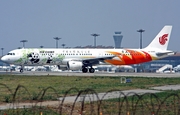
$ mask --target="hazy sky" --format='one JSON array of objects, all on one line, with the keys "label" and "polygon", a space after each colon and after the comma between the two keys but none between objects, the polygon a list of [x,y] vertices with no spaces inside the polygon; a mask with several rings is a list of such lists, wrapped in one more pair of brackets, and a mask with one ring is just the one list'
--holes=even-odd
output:
[{"label": "hazy sky", "polygon": [[159,31],[166,25],[173,25],[173,29],[171,34],[171,38],[168,49],[180,51],[180,33],[179,35],[180,27],[180,0],[0,0],[0,48],[4,48],[4,54],[11,50],[22,46],[21,40],[28,40],[25,47],[40,47],[41,45],[45,47],[55,47],[55,42],[54,37],[58,37],[62,38],[59,42],[59,46],[64,43],[68,47],[83,46],[90,45],[94,45],[93,37],[90,35],[93,33],[97,33],[101,35],[97,39],[97,45],[110,46],[114,46],[113,36],[115,31],[121,31],[124,36],[122,42],[122,47],[135,48],[139,48],[139,40],[140,34],[136,31],[141,28],[145,30],[143,34],[143,47],[149,44]]}]

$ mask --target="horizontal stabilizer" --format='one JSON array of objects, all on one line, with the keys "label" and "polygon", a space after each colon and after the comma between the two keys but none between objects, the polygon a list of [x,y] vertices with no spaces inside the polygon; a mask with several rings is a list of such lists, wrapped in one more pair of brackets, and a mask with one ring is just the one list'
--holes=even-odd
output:
[{"label": "horizontal stabilizer", "polygon": [[163,56],[174,55],[176,53],[174,52],[170,51],[172,52],[159,52],[155,54],[160,57]]}]

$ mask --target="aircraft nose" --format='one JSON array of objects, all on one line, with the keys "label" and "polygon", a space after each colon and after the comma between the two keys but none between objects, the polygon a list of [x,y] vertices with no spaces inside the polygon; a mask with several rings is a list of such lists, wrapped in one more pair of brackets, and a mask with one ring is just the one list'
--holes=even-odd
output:
[{"label": "aircraft nose", "polygon": [[0,58],[2,59],[1,60],[4,62],[8,61],[6,60],[8,59],[4,56]]}]

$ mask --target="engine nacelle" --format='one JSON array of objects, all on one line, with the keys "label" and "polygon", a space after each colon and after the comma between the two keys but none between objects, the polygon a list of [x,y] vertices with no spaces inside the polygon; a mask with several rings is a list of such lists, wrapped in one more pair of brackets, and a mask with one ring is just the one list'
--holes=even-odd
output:
[{"label": "engine nacelle", "polygon": [[68,68],[71,70],[81,70],[83,65],[83,63],[79,61],[69,61],[67,64]]}]

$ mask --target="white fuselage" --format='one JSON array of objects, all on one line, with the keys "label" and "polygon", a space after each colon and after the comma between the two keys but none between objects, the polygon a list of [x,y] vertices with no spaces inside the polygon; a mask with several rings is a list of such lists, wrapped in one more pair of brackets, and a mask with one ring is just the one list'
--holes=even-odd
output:
[{"label": "white fuselage", "polygon": [[[19,49],[13,50],[6,55],[2,57],[2,60],[11,64],[20,65],[50,65],[66,65],[68,61],[79,61],[93,59],[98,59],[102,58],[105,59],[101,62],[108,64],[119,65],[123,65],[136,64],[150,61],[158,59],[164,57],[169,56],[167,55],[158,56],[155,54],[159,51],[152,50],[130,49],[52,49],[34,49],[29,48],[27,49]],[[108,59],[108,57],[113,57],[110,59]]]}]

